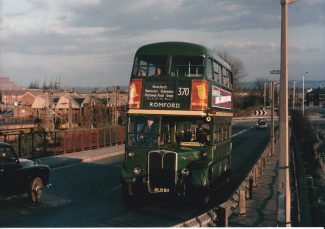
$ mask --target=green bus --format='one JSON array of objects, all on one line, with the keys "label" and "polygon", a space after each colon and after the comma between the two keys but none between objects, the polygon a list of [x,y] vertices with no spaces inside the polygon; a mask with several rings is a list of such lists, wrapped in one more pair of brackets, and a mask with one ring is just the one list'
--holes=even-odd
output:
[{"label": "green bus", "polygon": [[125,156],[121,172],[122,187],[124,195],[129,199],[137,198],[145,193],[173,193],[186,196],[196,192],[204,193],[229,178],[231,167],[231,122],[233,114],[232,109],[232,74],[230,66],[222,59],[214,54],[211,50],[201,45],[183,42],[163,42],[145,45],[139,48],[136,53],[130,80],[126,135]]}]

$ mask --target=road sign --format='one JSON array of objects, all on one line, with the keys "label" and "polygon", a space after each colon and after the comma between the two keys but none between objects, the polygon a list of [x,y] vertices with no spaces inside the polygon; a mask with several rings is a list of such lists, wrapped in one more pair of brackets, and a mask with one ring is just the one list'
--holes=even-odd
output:
[{"label": "road sign", "polygon": [[267,115],[267,111],[265,110],[257,110],[256,112],[255,110],[255,115],[259,116],[263,116]]},{"label": "road sign", "polygon": [[272,70],[271,69],[270,74],[280,74],[280,70]]}]

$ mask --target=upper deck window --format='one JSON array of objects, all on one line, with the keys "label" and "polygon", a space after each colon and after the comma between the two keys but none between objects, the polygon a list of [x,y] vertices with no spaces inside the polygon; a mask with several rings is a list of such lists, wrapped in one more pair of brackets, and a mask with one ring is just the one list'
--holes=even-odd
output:
[{"label": "upper deck window", "polygon": [[215,61],[214,60],[213,65],[214,73],[215,81],[219,83],[222,83],[221,70],[221,68],[220,64]]},{"label": "upper deck window", "polygon": [[206,74],[209,79],[213,79],[213,68],[212,66],[213,60],[210,58],[207,59],[206,70]]},{"label": "upper deck window", "polygon": [[187,77],[201,77],[203,74],[204,60],[203,56],[174,56],[172,57],[171,76],[182,77],[186,76]]},{"label": "upper deck window", "polygon": [[137,56],[135,59],[134,67],[133,68],[132,75],[139,76],[149,76],[166,75],[167,73],[167,69],[168,57],[164,55],[143,55],[141,56]]},{"label": "upper deck window", "polygon": [[228,87],[232,87],[231,72],[224,68],[222,69],[223,71],[223,84]]}]

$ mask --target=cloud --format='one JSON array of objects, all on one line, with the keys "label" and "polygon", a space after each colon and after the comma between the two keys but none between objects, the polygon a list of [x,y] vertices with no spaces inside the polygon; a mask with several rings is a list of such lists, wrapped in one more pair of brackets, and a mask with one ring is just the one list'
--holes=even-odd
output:
[{"label": "cloud", "polygon": [[[281,7],[279,1],[257,0],[207,0],[203,1],[191,0],[119,0],[19,0],[1,0],[1,6],[0,43],[1,47],[0,54],[0,74],[6,74],[22,82],[22,75],[31,79],[35,75],[50,75],[55,71],[67,78],[69,82],[101,85],[104,80],[108,84],[114,81],[116,76],[121,80],[121,84],[127,84],[134,53],[139,46],[149,43],[161,41],[185,41],[199,43],[215,49],[227,50],[244,61],[251,79],[269,71],[271,67],[279,64],[280,36],[280,13]],[[323,29],[325,22],[324,12],[325,4],[323,0],[301,1],[289,6],[289,52],[295,55],[293,64],[303,65],[302,59],[306,58],[315,60],[324,59],[325,47],[324,42],[325,33]],[[324,67],[315,67],[318,78],[325,71]],[[91,81],[87,83],[88,76],[94,76]]]}]

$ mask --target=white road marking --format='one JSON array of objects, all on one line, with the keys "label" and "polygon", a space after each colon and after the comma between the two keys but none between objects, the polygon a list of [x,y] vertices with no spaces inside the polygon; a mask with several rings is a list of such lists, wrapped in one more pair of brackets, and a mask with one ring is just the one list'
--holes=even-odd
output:
[{"label": "white road marking", "polygon": [[121,188],[122,186],[120,183],[119,185],[112,188],[108,193],[109,194]]},{"label": "white road marking", "polygon": [[235,134],[230,137],[234,137],[243,133],[249,130],[250,129],[251,129],[255,126],[252,126],[250,127]]}]

